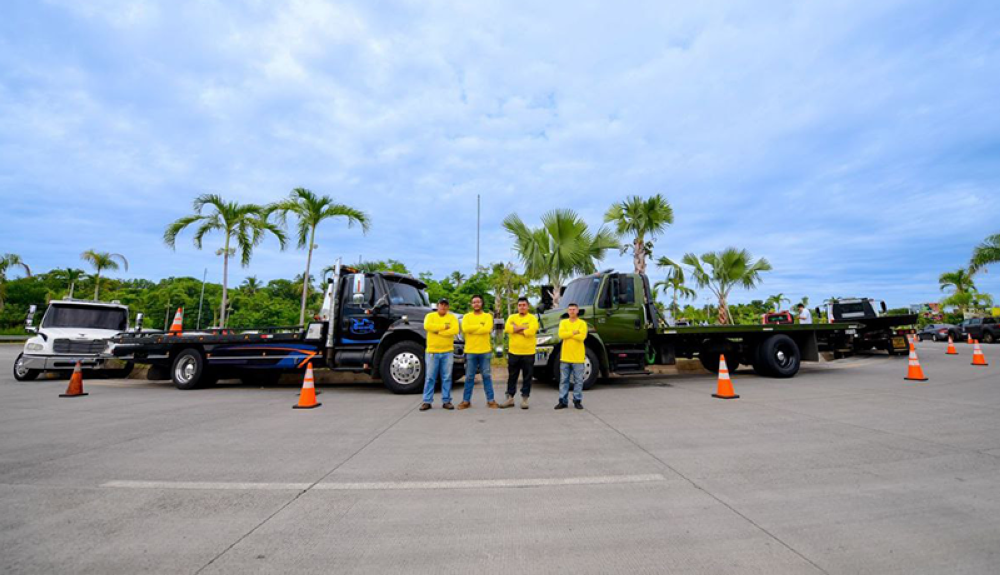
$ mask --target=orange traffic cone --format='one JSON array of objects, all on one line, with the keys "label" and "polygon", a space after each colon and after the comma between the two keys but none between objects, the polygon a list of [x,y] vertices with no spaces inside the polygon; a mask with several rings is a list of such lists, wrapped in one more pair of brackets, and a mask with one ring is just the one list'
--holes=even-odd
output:
[{"label": "orange traffic cone", "polygon": [[972,345],[974,342],[970,332],[968,335],[967,333],[967,344]]},{"label": "orange traffic cone", "polygon": [[75,365],[67,390],[65,394],[60,394],[60,397],[72,397],[87,396],[88,394],[83,392],[83,383],[81,363],[78,361]]},{"label": "orange traffic cone", "polygon": [[973,352],[972,365],[979,366],[987,366],[988,364],[982,351],[978,340],[974,340],[974,348]]},{"label": "orange traffic cone", "polygon": [[173,322],[169,329],[168,333],[170,334],[177,335],[181,334],[183,330],[183,308],[178,308],[175,314]]},{"label": "orange traffic cone", "polygon": [[946,353],[948,355],[959,355],[956,349],[953,341],[952,336],[949,335],[948,340],[948,347]]},{"label": "orange traffic cone", "polygon": [[908,371],[907,376],[903,379],[907,380],[918,381],[927,381],[927,378],[925,377],[919,362],[916,351],[912,344],[909,351]]},{"label": "orange traffic cone", "polygon": [[716,394],[712,394],[712,397],[724,399],[735,399],[740,397],[735,394],[724,355],[720,354],[720,359],[718,375],[718,390]]},{"label": "orange traffic cone", "polygon": [[311,362],[308,363],[300,396],[299,403],[292,408],[297,409],[309,409],[318,407],[322,404],[317,402],[313,370]]}]

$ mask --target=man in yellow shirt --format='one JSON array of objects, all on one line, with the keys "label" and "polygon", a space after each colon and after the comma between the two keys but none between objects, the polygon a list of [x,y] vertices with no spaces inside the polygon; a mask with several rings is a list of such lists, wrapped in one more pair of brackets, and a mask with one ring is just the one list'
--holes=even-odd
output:
[{"label": "man in yellow shirt", "polygon": [[582,402],[582,389],[586,355],[585,341],[588,331],[587,323],[578,318],[579,309],[577,303],[570,303],[567,307],[568,319],[561,320],[558,331],[558,335],[561,341],[559,401],[555,408],[556,410],[567,408],[570,385],[573,385],[574,405],[575,409],[583,409]]},{"label": "man in yellow shirt", "polygon": [[424,321],[424,328],[427,333],[427,340],[425,357],[426,373],[423,400],[420,410],[425,411],[431,408],[437,377],[441,375],[443,408],[449,410],[454,409],[451,396],[454,343],[454,336],[459,333],[459,326],[458,319],[453,315],[449,313],[449,303],[447,299],[443,298],[438,301],[437,311],[426,315]]},{"label": "man in yellow shirt", "polygon": [[463,401],[458,405],[458,409],[462,410],[471,406],[471,400],[477,372],[481,374],[483,385],[487,400],[487,406],[493,410],[499,407],[495,400],[491,374],[491,344],[490,337],[493,327],[493,317],[490,313],[483,311],[483,297],[477,294],[472,296],[471,301],[472,312],[463,315],[461,325],[465,340],[464,348],[466,365]]},{"label": "man in yellow shirt", "polygon": [[506,399],[499,407],[504,408],[513,407],[516,392],[518,375],[521,375],[521,409],[529,409],[528,400],[530,395],[536,348],[536,336],[539,326],[537,318],[532,314],[528,313],[528,299],[520,297],[517,304],[518,313],[509,317],[505,325],[505,331],[509,336],[508,371],[508,381]]}]

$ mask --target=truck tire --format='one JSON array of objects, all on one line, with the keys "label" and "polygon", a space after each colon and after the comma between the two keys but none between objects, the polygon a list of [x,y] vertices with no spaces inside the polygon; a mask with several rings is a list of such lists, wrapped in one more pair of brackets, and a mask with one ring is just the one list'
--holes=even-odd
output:
[{"label": "truck tire", "polygon": [[25,368],[23,365],[23,353],[18,355],[13,365],[13,375],[16,381],[31,381],[37,379],[41,372],[38,370]]},{"label": "truck tire", "polygon": [[740,363],[738,353],[734,350],[723,350],[715,346],[705,346],[699,353],[699,360],[704,368],[711,373],[718,373],[720,361],[719,360],[720,355],[724,355],[727,367],[730,372],[734,372],[738,367]]},{"label": "truck tire", "polygon": [[181,390],[191,390],[215,383],[207,372],[207,367],[204,355],[198,349],[188,348],[183,350],[175,356],[171,369],[171,378],[177,388]]},{"label": "truck tire", "polygon": [[798,372],[801,362],[801,355],[797,344],[788,335],[777,334],[769,337],[762,341],[758,349],[757,358],[759,364],[759,371],[771,377],[782,378],[791,378]]},{"label": "truck tire", "polygon": [[583,381],[583,390],[590,390],[597,382],[600,376],[600,363],[596,351],[591,347],[587,345]]},{"label": "truck tire", "polygon": [[982,338],[982,342],[985,344],[992,344],[997,340],[993,333],[988,331],[984,331]]},{"label": "truck tire", "polygon": [[391,346],[383,356],[380,363],[380,373],[385,387],[395,394],[412,394],[421,392],[423,388],[426,369],[424,355],[424,346],[412,341],[402,341]]}]

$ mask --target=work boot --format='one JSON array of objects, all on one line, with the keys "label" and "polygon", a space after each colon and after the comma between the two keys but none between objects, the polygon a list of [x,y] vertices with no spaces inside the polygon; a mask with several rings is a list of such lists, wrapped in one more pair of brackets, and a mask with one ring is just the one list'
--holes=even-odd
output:
[{"label": "work boot", "polygon": [[569,406],[567,404],[561,401],[559,402],[558,402],[554,409],[557,410],[565,409]]},{"label": "work boot", "polygon": [[471,403],[467,401],[462,401],[457,407],[458,410],[463,410],[468,408],[471,407]]},{"label": "work boot", "polygon": [[429,403],[422,403],[419,409],[420,411],[424,411],[428,410],[432,408],[432,405]]},{"label": "work boot", "polygon": [[488,408],[493,409],[497,409],[500,407],[498,403],[494,400],[490,400],[487,404]]},{"label": "work boot", "polygon": [[509,408],[514,406],[514,396],[507,393],[505,401],[498,406],[502,409]]},{"label": "work boot", "polygon": [[442,405],[442,408],[446,410],[454,410],[454,406],[451,402],[447,402]]},{"label": "work boot", "polygon": [[528,401],[528,397],[522,395],[521,406],[522,409],[528,409],[529,407]]},{"label": "work boot", "polygon": [[583,408],[582,401],[580,400],[574,400],[574,408],[582,410]]}]

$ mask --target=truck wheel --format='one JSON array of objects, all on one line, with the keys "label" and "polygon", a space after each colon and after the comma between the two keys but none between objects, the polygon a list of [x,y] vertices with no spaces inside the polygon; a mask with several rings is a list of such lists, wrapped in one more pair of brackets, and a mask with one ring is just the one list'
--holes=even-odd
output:
[{"label": "truck wheel", "polygon": [[600,363],[596,352],[590,347],[586,347],[586,353],[583,378],[583,390],[590,390],[597,382],[600,376]]},{"label": "truck wheel", "polygon": [[425,374],[424,346],[412,341],[404,341],[394,344],[383,356],[380,363],[380,372],[384,385],[392,392],[398,394],[411,394],[418,393],[423,390]]},{"label": "truck wheel", "polygon": [[209,382],[210,378],[206,377],[206,363],[203,355],[198,349],[188,348],[180,352],[174,359],[171,370],[171,377],[176,387],[181,390],[192,390],[215,382]]},{"label": "truck wheel", "polygon": [[982,342],[985,344],[991,344],[995,342],[995,337],[992,332],[984,332],[984,333],[982,337]]},{"label": "truck wheel", "polygon": [[24,367],[23,353],[16,358],[13,367],[13,374],[16,381],[31,381],[36,379],[40,374],[40,370],[30,369]]},{"label": "truck wheel", "polygon": [[771,377],[784,378],[793,377],[799,370],[801,359],[800,351],[796,343],[788,335],[779,334],[770,336],[761,343],[758,352],[758,360],[761,364],[761,368]]},{"label": "truck wheel", "polygon": [[714,373],[718,373],[720,364],[719,359],[720,355],[724,355],[727,367],[730,372],[735,371],[739,365],[739,355],[733,350],[722,350],[716,347],[706,347],[699,352],[699,359],[703,367],[708,371]]}]

